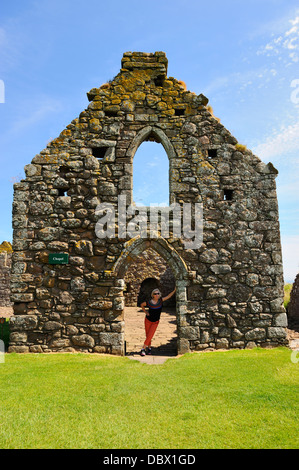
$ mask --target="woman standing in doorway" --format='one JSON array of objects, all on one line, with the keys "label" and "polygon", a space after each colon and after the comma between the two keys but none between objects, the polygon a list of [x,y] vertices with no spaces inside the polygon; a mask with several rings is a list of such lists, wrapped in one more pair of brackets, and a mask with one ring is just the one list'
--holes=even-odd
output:
[{"label": "woman standing in doorway", "polygon": [[[151,300],[141,303],[141,307],[145,314],[145,328],[146,338],[143,347],[140,352],[141,356],[145,356],[145,354],[151,354],[151,341],[153,337],[158,326],[163,305],[163,302],[167,300],[173,296],[176,291],[176,287],[172,292],[165,297],[162,298],[162,295],[159,289],[154,289],[151,294]],[[146,305],[148,307],[148,311],[145,310]]]}]

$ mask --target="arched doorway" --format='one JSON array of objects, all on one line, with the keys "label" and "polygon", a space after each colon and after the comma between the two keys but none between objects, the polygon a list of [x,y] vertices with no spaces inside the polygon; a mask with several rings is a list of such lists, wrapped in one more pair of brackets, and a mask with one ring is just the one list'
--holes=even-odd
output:
[{"label": "arched doorway", "polygon": [[[139,352],[145,339],[144,324],[145,315],[140,303],[150,300],[152,291],[157,288],[161,291],[163,298],[175,289],[175,278],[171,269],[165,259],[161,256],[152,248],[149,248],[131,261],[124,276],[125,288],[124,293],[125,305],[124,309],[125,335],[125,349],[127,354],[134,354]],[[176,300],[174,296],[164,302],[160,323],[152,342],[154,354],[171,355],[176,355],[177,347],[176,314]]]},{"label": "arched doorway", "polygon": [[[130,265],[146,250],[151,249],[160,255],[166,261],[172,272],[175,280],[176,290],[176,302],[175,306],[176,336],[177,338],[176,353],[180,355],[182,348],[186,353],[186,340],[182,339],[182,328],[186,325],[187,301],[187,287],[189,284],[189,275],[187,267],[185,263],[175,250],[164,238],[160,237],[156,239],[146,239],[138,237],[130,240],[125,244],[123,252],[116,262],[113,271],[115,276],[120,282],[118,283],[124,286],[124,292],[126,287],[125,277]],[[144,315],[142,311],[142,322],[144,319]]]}]

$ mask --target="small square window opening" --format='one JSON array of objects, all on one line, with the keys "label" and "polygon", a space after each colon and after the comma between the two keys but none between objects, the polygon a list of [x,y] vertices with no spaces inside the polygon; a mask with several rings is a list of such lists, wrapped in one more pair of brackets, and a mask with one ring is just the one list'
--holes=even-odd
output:
[{"label": "small square window opening", "polygon": [[92,155],[97,158],[99,159],[103,159],[105,156],[106,150],[109,148],[107,147],[96,147],[92,149]]},{"label": "small square window opening", "polygon": [[223,200],[227,201],[231,201],[233,198],[233,190],[229,189],[224,189],[223,194]]},{"label": "small square window opening", "polygon": [[208,149],[208,159],[212,159],[217,157],[217,149]]},{"label": "small square window opening", "polygon": [[116,117],[118,116],[118,112],[116,111],[110,110],[106,110],[105,113],[106,116],[109,117]]},{"label": "small square window opening", "polygon": [[58,196],[67,196],[67,188],[59,188],[58,191]]},{"label": "small square window opening", "polygon": [[154,79],[155,86],[159,87],[163,87],[164,81],[164,76],[162,75],[159,76]]},{"label": "small square window opening", "polygon": [[181,116],[185,114],[185,109],[175,109],[175,116]]}]

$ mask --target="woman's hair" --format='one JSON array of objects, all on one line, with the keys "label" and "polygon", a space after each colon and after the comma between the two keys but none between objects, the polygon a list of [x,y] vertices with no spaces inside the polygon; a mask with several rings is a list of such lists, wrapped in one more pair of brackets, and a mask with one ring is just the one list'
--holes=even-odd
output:
[{"label": "woman's hair", "polygon": [[155,288],[157,289],[154,289],[151,293],[151,297],[153,297],[154,293],[159,293],[161,297],[161,295],[162,295],[159,289]]}]

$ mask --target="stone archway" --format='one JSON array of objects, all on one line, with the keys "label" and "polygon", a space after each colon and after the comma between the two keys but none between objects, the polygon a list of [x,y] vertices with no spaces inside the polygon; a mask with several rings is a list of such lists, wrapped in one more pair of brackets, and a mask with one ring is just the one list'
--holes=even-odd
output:
[{"label": "stone archway", "polygon": [[150,248],[157,252],[159,254],[165,259],[172,270],[176,281],[176,312],[177,334],[177,353],[181,354],[189,351],[189,341],[184,338],[183,329],[186,325],[187,301],[187,288],[189,284],[189,274],[188,269],[185,263],[174,248],[170,246],[168,242],[164,238],[160,237],[156,239],[143,239],[138,236],[130,240],[124,245],[124,249],[114,266],[113,271],[115,277],[119,280],[119,284],[125,285],[123,279],[130,263],[135,260],[144,251]]},{"label": "stone archway", "polygon": [[[141,303],[150,300],[152,291],[158,287],[163,297],[167,296],[175,288],[175,279],[172,270],[164,258],[150,247],[139,255],[135,261],[131,261],[124,275],[125,286],[124,295],[124,321],[123,328],[125,344],[125,350],[127,355],[133,355],[139,352],[143,344],[145,338],[144,321],[144,313],[141,307]],[[154,337],[153,344],[155,354],[170,355],[176,355],[177,349],[176,306],[175,295],[169,299],[164,301],[163,312],[161,316],[159,327]]]},{"label": "stone archway", "polygon": [[[126,153],[126,156],[129,160],[131,165],[133,165],[134,156],[137,150],[144,141],[151,140],[156,142],[162,144],[167,155],[169,160],[169,204],[175,203],[175,198],[173,188],[174,182],[173,173],[173,162],[176,157],[176,153],[174,148],[172,144],[167,136],[163,131],[163,130],[156,126],[146,126],[140,130],[132,141]],[[129,204],[133,203],[133,173],[131,170],[130,183],[130,191],[123,191],[123,193],[126,193]]]}]

